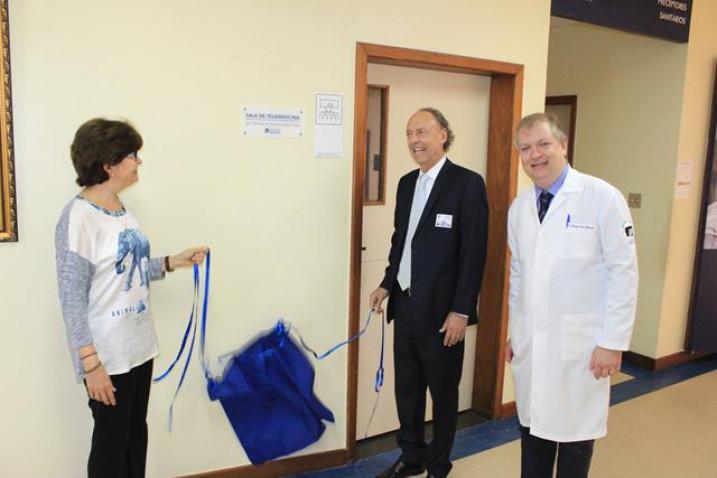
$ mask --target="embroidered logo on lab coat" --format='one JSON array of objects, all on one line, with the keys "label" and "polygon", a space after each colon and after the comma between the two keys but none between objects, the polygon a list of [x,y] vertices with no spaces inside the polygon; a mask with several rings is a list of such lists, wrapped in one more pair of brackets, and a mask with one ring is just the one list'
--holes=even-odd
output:
[{"label": "embroidered logo on lab coat", "polygon": [[595,226],[591,224],[578,223],[572,220],[571,214],[568,214],[566,218],[566,228],[582,229],[587,230],[594,230]]},{"label": "embroidered logo on lab coat", "polygon": [[630,222],[626,221],[625,221],[623,225],[623,229],[626,236],[627,237],[634,237],[634,230],[633,226]]}]

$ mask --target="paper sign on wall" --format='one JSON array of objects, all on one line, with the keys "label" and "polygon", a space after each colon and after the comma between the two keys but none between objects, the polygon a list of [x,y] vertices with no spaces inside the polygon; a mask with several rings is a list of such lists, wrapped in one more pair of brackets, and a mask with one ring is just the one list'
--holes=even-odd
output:
[{"label": "paper sign on wall", "polygon": [[689,198],[692,180],[692,165],[693,163],[690,159],[685,161],[678,161],[676,177],[675,198],[680,199],[685,199]]},{"label": "paper sign on wall", "polygon": [[255,137],[284,138],[295,138],[302,137],[304,133],[304,114],[303,110],[298,110],[280,109],[265,107],[244,107],[242,112],[243,116],[243,135]]},{"label": "paper sign on wall", "polygon": [[316,119],[314,147],[314,156],[318,158],[338,158],[343,156],[343,99],[341,95],[325,94],[316,94],[315,115]]}]

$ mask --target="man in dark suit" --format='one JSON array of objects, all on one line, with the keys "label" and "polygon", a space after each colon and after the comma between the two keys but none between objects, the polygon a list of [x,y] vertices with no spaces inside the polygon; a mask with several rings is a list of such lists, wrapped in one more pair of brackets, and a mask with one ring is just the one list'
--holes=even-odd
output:
[{"label": "man in dark suit", "polygon": [[[389,262],[381,286],[370,294],[370,306],[381,313],[382,302],[388,297],[388,321],[395,319],[394,344],[395,390],[400,426],[397,440],[402,452],[397,462],[377,476],[395,478],[420,475],[428,468],[428,476],[446,477],[452,466],[449,458],[455,435],[458,410],[458,386],[461,378],[466,326],[477,321],[476,308],[486,253],[488,208],[483,178],[478,174],[449,161],[445,156],[454,138],[448,122],[439,110],[424,107],[410,117],[406,130],[409,152],[420,168],[403,176],[399,182]],[[433,441],[427,446],[424,439],[424,428],[427,387],[433,400]]]}]

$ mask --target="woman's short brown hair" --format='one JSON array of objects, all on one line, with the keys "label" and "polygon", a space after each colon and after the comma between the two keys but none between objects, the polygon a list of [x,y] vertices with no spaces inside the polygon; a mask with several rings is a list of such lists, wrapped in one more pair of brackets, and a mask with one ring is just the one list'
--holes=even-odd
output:
[{"label": "woman's short brown hair", "polygon": [[76,182],[80,186],[90,186],[102,183],[110,178],[103,167],[117,164],[130,154],[135,153],[141,149],[143,142],[141,135],[128,122],[94,118],[81,125],[76,132],[71,148],[71,156],[73,165],[77,174]]}]

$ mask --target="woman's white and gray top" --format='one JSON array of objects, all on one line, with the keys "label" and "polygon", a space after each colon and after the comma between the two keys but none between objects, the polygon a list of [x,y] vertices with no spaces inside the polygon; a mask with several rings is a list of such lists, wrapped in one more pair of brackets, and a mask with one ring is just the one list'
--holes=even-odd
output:
[{"label": "woman's white and gray top", "polygon": [[58,287],[69,347],[78,381],[82,380],[84,373],[79,357],[79,348],[93,343],[106,371],[111,375],[124,373],[158,355],[158,346],[149,304],[149,284],[151,280],[163,278],[165,274],[163,258],[150,258],[149,241],[140,231],[136,218],[124,208],[120,211],[109,211],[77,195],[64,208],[56,228],[56,255]]}]

